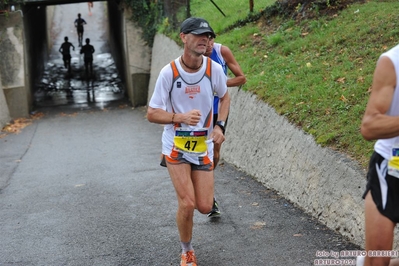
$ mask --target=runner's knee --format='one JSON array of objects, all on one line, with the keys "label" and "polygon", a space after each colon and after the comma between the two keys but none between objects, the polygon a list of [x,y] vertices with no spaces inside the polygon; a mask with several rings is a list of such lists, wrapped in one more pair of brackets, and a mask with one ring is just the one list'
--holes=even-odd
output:
[{"label": "runner's knee", "polygon": [[179,207],[180,211],[186,215],[188,215],[194,211],[196,206],[195,205],[195,200],[190,198],[191,197],[185,197],[187,198],[181,199],[179,201]]},{"label": "runner's knee", "polygon": [[198,205],[197,207],[197,210],[202,214],[209,214],[207,213],[211,212],[212,208],[213,202],[209,204],[208,202],[206,205],[200,205],[202,206]]}]

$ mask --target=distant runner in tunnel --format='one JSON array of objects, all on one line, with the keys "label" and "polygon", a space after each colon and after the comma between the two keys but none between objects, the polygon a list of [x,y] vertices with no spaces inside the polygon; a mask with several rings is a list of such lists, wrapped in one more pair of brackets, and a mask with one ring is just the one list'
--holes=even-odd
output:
[{"label": "distant runner in tunnel", "polygon": [[77,30],[79,46],[80,48],[82,45],[83,35],[84,29],[84,25],[88,23],[82,18],[81,19],[81,14],[79,13],[77,18],[74,23]]},{"label": "distant runner in tunnel", "polygon": [[86,43],[81,49],[80,54],[84,54],[85,71],[87,76],[88,76],[88,74],[92,75],[93,71],[93,54],[95,51],[94,47],[91,45],[90,44],[90,39],[88,38],[87,37],[85,41]]},{"label": "distant runner in tunnel", "polygon": [[93,2],[88,2],[88,4],[89,16],[91,16],[92,15],[91,8],[93,8]]},{"label": "distant runner in tunnel", "polygon": [[69,41],[68,43],[68,38],[66,35],[64,38],[64,42],[59,49],[59,52],[63,55],[63,59],[65,68],[67,68],[69,73],[71,73],[71,55],[70,50],[71,46],[75,51],[75,47]]},{"label": "distant runner in tunnel", "polygon": [[[107,24],[101,24],[107,20],[107,5],[101,3],[92,9],[93,15],[87,18],[88,6],[87,2],[82,2],[77,4],[55,5],[53,19],[47,22],[53,25],[54,29],[57,33],[53,40],[55,46],[49,51],[48,64],[45,64],[41,77],[38,81],[32,84],[33,100],[35,107],[46,107],[67,106],[73,109],[87,108],[102,109],[120,102],[124,103],[128,101],[127,94],[125,90],[124,83],[113,57],[110,52],[111,48],[108,41],[109,35]],[[90,38],[90,44],[94,46],[95,51],[92,55],[93,59],[92,64],[92,76],[86,76],[85,73],[84,55],[79,53],[82,47],[78,47],[76,33],[76,29],[74,22],[79,12],[88,25],[84,25],[84,34],[82,42],[84,47],[86,38]],[[63,55],[59,50],[64,41],[66,35],[75,48],[72,52],[73,47],[70,48],[71,60],[70,58],[71,74],[64,68]]]}]

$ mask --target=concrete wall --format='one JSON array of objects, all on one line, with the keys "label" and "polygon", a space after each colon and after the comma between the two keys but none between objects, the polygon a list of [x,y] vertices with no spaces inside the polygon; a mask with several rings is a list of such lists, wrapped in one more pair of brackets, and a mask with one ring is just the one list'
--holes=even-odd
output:
[{"label": "concrete wall", "polygon": [[151,48],[142,40],[142,30],[130,19],[131,15],[130,10],[125,9],[115,2],[108,2],[108,10],[110,21],[110,43],[113,56],[124,83],[128,98],[133,106],[142,106],[147,104],[148,86],[150,77],[151,61]]},{"label": "concrete wall", "polygon": [[151,72],[148,90],[148,96],[147,103],[148,103],[153,93],[156,82],[158,75],[162,68],[176,58],[183,54],[183,49],[176,44],[176,42],[162,35],[157,34],[155,38],[153,46],[151,63]]},{"label": "concrete wall", "polygon": [[125,36],[126,40],[127,62],[126,69],[128,73],[127,78],[130,78],[130,85],[128,92],[130,98],[133,106],[142,106],[146,105],[147,101],[148,90],[151,66],[151,49],[142,38],[142,29],[130,19],[131,15],[130,11],[125,11],[124,15],[125,19],[125,29],[126,31]]},{"label": "concrete wall", "polygon": [[[285,118],[278,115],[273,108],[256,98],[256,96],[237,88],[229,88],[232,100],[226,136],[227,140],[223,145],[221,155],[223,159],[251,175],[267,187],[274,190],[332,229],[347,237],[360,246],[364,246],[364,209],[362,197],[366,182],[366,173],[359,167],[358,163],[344,155],[322,147],[316,144],[312,136],[306,134],[295,126],[289,123]],[[183,50],[173,41],[162,35],[157,35],[155,39],[152,60],[151,77],[149,87],[149,98],[151,97],[158,74],[161,68],[180,55]],[[395,237],[399,236],[397,232]]]},{"label": "concrete wall", "polygon": [[1,74],[0,77],[0,130],[9,122],[11,118],[9,113],[8,106],[6,99],[3,92],[3,89],[1,81]]},{"label": "concrete wall", "polygon": [[366,181],[365,177],[366,173],[361,170],[358,164],[344,155],[322,147],[316,144],[312,136],[308,135],[277,114],[274,109],[256,98],[256,96],[244,91],[234,88],[230,89],[232,104],[227,134],[227,139],[222,151],[223,159],[235,165],[249,174],[269,188],[276,190],[287,199],[296,204],[330,228],[339,232],[361,246],[364,242],[364,226],[363,203],[361,196],[364,191]]},{"label": "concrete wall", "polygon": [[45,30],[47,26],[47,6],[33,6],[23,5],[22,7],[24,18],[24,27],[25,43],[24,50],[25,48],[26,72],[26,78],[27,80],[25,85],[26,91],[26,96],[28,100],[28,112],[32,109],[33,101],[34,85],[38,83],[41,79],[49,54],[48,50],[47,31]]},{"label": "concrete wall", "polygon": [[0,15],[0,64],[1,82],[3,86],[3,93],[7,103],[9,114],[11,118],[28,117],[33,104],[32,93],[33,85],[39,80],[44,68],[45,61],[48,55],[47,42],[47,37],[45,29],[47,23],[46,16],[46,7],[34,7],[21,6],[21,10],[4,15]]},{"label": "concrete wall", "polygon": [[109,42],[111,50],[111,53],[113,57],[120,76],[122,81],[125,85],[125,87],[131,87],[131,84],[127,84],[128,80],[126,77],[128,73],[124,71],[124,67],[127,63],[127,57],[125,49],[125,31],[123,11],[122,7],[120,7],[116,1],[108,1],[107,3],[109,22],[109,29],[113,29],[109,31]]},{"label": "concrete wall", "polygon": [[23,17],[21,12],[13,12],[8,15],[0,15],[0,66],[0,70],[1,82],[3,87],[2,92],[5,97],[11,118],[24,117],[28,116],[29,112],[29,100],[27,95],[29,95],[27,85],[25,63],[25,43]]},{"label": "concrete wall", "polygon": [[55,35],[53,31],[52,30],[52,22],[54,19],[55,6],[47,6],[46,9],[46,21],[48,22],[46,26],[47,42],[47,47],[50,52],[54,44],[54,39],[56,38],[52,37]]}]

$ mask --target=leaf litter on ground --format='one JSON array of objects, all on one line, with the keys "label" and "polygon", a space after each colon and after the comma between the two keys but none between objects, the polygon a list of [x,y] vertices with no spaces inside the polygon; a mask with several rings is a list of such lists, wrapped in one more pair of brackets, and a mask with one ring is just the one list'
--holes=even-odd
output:
[{"label": "leaf litter on ground", "polygon": [[1,132],[5,132],[1,134],[0,133],[0,138],[4,138],[7,134],[7,133],[16,134],[20,133],[22,129],[32,124],[33,120],[36,120],[41,118],[45,115],[41,112],[31,114],[29,118],[17,118],[12,120],[12,121],[2,128]]}]

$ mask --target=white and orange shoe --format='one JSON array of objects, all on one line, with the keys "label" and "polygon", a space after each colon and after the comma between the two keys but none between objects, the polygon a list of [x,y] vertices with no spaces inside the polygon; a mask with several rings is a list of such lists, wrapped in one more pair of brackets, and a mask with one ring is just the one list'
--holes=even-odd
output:
[{"label": "white and orange shoe", "polygon": [[356,266],[364,266],[365,258],[364,256],[358,256],[356,259]]},{"label": "white and orange shoe", "polygon": [[197,266],[196,259],[194,252],[194,250],[191,250],[185,253],[181,254],[181,259],[180,266]]}]

